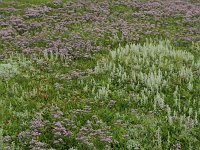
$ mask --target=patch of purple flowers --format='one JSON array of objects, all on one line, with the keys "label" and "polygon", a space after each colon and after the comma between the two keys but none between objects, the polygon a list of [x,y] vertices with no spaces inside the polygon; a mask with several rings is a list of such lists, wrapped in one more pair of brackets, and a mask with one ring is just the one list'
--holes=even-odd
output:
[{"label": "patch of purple flowers", "polygon": [[[181,0],[170,0],[166,1],[158,0],[144,1],[128,0],[124,1],[118,0],[111,3],[105,0],[95,2],[91,0],[88,1],[78,0],[74,2],[66,2],[64,3],[59,0],[55,0],[51,5],[33,6],[20,10],[24,12],[24,16],[16,15],[10,9],[12,8],[2,9],[2,11],[10,11],[11,15],[0,19],[0,38],[6,46],[9,44],[25,52],[43,52],[45,48],[50,52],[57,53],[69,57],[79,57],[86,56],[92,52],[98,51],[104,49],[109,49],[116,46],[120,43],[129,43],[141,41],[147,37],[157,37],[174,38],[174,42],[182,41],[189,42],[194,41],[198,42],[199,40],[200,31],[198,25],[200,22],[200,6],[197,2],[195,4]],[[167,29],[169,27],[175,25],[180,27]],[[174,18],[174,22],[167,18]],[[120,10],[122,6],[124,8]]]}]

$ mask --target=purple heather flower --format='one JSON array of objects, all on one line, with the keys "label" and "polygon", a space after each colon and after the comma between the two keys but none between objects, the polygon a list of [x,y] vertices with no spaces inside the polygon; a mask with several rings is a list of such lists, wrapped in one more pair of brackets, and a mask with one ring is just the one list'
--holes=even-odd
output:
[{"label": "purple heather flower", "polygon": [[29,131],[23,131],[18,134],[18,137],[21,141],[24,137],[25,138],[31,137],[31,135]]},{"label": "purple heather flower", "polygon": [[57,107],[52,107],[51,110],[51,112],[53,116],[55,119],[58,118],[62,117],[64,115],[62,111]]},{"label": "purple heather flower", "polygon": [[31,130],[31,135],[34,137],[36,137],[40,135],[41,135],[41,133],[33,130],[32,132]]},{"label": "purple heather flower", "polygon": [[39,141],[37,140],[32,139],[29,143],[30,146],[28,146],[32,149],[30,150],[46,150],[47,144]]},{"label": "purple heather flower", "polygon": [[44,125],[42,121],[43,120],[38,119],[34,119],[31,123],[31,128],[30,126],[31,130],[37,130],[43,127]]},{"label": "purple heather flower", "polygon": [[62,4],[62,0],[54,0],[54,4],[57,5],[61,5]]},{"label": "purple heather flower", "polygon": [[36,7],[28,8],[25,10],[25,14],[24,17],[28,18],[33,17],[37,17],[45,14],[45,13],[50,11],[50,8],[46,6],[42,7],[38,6],[34,6]]},{"label": "purple heather flower", "polygon": [[63,112],[62,111],[58,111],[54,114],[54,118],[60,118],[58,117],[63,116]]},{"label": "purple heather flower", "polygon": [[5,29],[1,29],[0,32],[0,36],[3,38],[9,37],[13,36],[15,32],[14,29],[8,28],[3,28]]},{"label": "purple heather flower", "polygon": [[7,143],[12,141],[12,140],[11,136],[4,136],[3,139],[3,141]]},{"label": "purple heather flower", "polygon": [[60,136],[62,135],[68,137],[72,135],[72,132],[68,130],[63,126],[61,122],[55,122],[53,132],[54,130],[55,135]]},{"label": "purple heather flower", "polygon": [[102,136],[101,141],[105,142],[112,143],[112,137],[103,137]]}]

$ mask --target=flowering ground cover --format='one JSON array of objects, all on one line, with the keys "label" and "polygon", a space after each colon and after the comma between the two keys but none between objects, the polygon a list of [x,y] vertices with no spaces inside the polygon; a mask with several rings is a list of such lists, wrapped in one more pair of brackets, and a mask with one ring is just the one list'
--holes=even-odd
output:
[{"label": "flowering ground cover", "polygon": [[198,0],[109,0],[30,0],[20,0],[16,2],[11,0],[1,0],[0,5],[0,129],[0,149],[25,150],[62,150],[75,149],[79,150],[94,149],[101,150],[117,149],[140,150],[153,149],[157,150],[166,149],[200,149],[200,97],[199,93],[200,83],[200,4]]}]

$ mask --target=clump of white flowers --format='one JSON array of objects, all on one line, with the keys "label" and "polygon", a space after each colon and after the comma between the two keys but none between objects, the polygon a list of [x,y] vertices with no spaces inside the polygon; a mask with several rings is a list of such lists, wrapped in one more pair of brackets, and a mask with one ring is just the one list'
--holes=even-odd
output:
[{"label": "clump of white flowers", "polygon": [[0,78],[8,78],[12,77],[18,73],[18,69],[16,65],[14,64],[6,63],[8,64],[0,64]]},{"label": "clump of white flowers", "polygon": [[[194,70],[199,70],[200,62],[195,60],[193,54],[189,52],[181,50],[175,50],[168,40],[155,43],[151,41],[148,41],[144,44],[131,44],[124,47],[118,46],[120,47],[110,52],[109,58],[101,60],[97,64],[95,68],[95,73],[107,74],[110,81],[117,83],[121,89],[116,89],[118,95],[123,96],[119,93],[125,94],[125,90],[129,85],[139,96],[138,101],[138,105],[146,106],[148,110],[149,109],[154,112],[161,110],[166,111],[166,121],[172,126],[174,119],[178,119],[181,126],[188,122],[187,117],[194,119],[196,124],[198,121],[198,110],[196,110],[193,116],[190,108],[188,117],[188,114],[187,106],[182,102],[183,100],[181,99],[183,91],[192,92],[195,88],[195,79],[198,79]],[[108,98],[108,93],[112,95],[112,88],[109,88],[109,86],[103,86],[97,90],[96,95],[96,99]],[[194,105],[195,101],[188,100],[191,105]],[[170,93],[162,92],[166,90],[172,91]],[[83,90],[88,90],[87,85]],[[113,83],[109,82],[108,85]],[[158,141],[158,142],[160,146],[160,141]]]},{"label": "clump of white flowers", "polygon": [[105,86],[104,86],[100,88],[99,88],[96,94],[95,99],[104,99],[108,97],[109,91],[109,85]]}]

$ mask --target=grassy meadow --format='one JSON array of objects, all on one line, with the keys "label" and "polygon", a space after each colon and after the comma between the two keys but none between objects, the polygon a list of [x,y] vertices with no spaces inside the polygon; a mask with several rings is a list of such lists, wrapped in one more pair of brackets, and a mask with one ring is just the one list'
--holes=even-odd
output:
[{"label": "grassy meadow", "polygon": [[0,0],[0,150],[137,150],[200,150],[200,2],[196,0],[86,0]]}]

